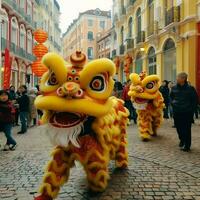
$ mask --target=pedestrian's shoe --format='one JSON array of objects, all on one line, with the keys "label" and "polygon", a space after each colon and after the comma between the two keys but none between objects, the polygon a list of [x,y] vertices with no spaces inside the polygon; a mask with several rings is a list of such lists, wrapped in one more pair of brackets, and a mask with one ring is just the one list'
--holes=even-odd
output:
[{"label": "pedestrian's shoe", "polygon": [[20,131],[16,134],[23,134],[27,132],[24,131]]},{"label": "pedestrian's shoe", "polygon": [[3,150],[6,151],[10,150],[9,149],[9,145],[7,144],[5,145]]},{"label": "pedestrian's shoe", "polygon": [[39,196],[34,198],[34,200],[54,200],[52,198],[46,195],[41,195]]},{"label": "pedestrian's shoe", "polygon": [[186,147],[184,147],[183,146],[182,151],[187,152],[191,151],[190,150],[190,148]]},{"label": "pedestrian's shoe", "polygon": [[9,147],[10,150],[13,151],[16,149],[17,144],[10,144]]},{"label": "pedestrian's shoe", "polygon": [[181,141],[180,140],[179,147],[182,148],[184,147],[184,143]]}]

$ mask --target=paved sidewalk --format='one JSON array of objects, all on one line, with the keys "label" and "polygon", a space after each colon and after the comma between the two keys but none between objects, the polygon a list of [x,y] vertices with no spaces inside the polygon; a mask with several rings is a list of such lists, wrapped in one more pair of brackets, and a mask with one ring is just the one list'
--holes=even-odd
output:
[{"label": "paved sidewalk", "polygon": [[[103,193],[94,195],[89,193],[87,189],[87,185],[84,172],[78,163],[76,167],[72,169],[70,179],[68,183],[64,185],[60,193],[58,200],[116,200],[121,199],[126,200],[152,199],[163,200],[180,199],[178,200],[191,199],[200,200],[200,125],[193,125],[193,138],[192,151],[188,153],[180,151],[178,147],[177,135],[174,128],[171,128],[172,123],[166,121],[163,125],[159,132],[159,136],[152,141],[147,143],[141,142],[138,136],[136,125],[128,127],[129,143],[129,166],[128,170],[122,171],[118,171],[114,169],[114,162],[110,164],[111,179],[107,190]],[[23,135],[16,135],[17,129],[14,130],[14,135],[18,143],[18,148],[13,152],[6,152],[0,151],[0,200],[31,200],[36,193],[43,174],[43,170],[46,162],[50,159],[49,154],[52,148],[46,135],[40,134],[40,128],[31,128],[27,134]],[[3,144],[5,140],[3,134],[0,134],[0,143]]]}]

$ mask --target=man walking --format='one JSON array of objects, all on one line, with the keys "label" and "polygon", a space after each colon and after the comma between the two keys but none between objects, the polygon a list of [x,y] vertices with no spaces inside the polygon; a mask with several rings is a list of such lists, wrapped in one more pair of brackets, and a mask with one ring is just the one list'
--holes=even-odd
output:
[{"label": "man walking", "polygon": [[19,134],[23,134],[27,132],[28,115],[29,113],[29,97],[27,95],[27,88],[25,85],[21,85],[23,86],[20,86],[19,91],[21,95],[18,100],[19,106],[19,112],[21,124],[21,131],[17,133]]},{"label": "man walking", "polygon": [[187,79],[188,75],[183,72],[178,74],[177,79],[177,83],[176,85],[172,87],[170,95],[172,104],[174,121],[180,141],[180,145],[179,143],[180,148],[184,151],[190,151],[191,143],[191,127],[194,111],[196,107],[197,103],[197,94],[194,87],[190,86],[187,81]]}]

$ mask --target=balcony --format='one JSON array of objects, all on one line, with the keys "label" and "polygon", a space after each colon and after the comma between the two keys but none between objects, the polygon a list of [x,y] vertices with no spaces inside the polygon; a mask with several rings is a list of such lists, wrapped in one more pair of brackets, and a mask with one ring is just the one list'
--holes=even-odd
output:
[{"label": "balcony", "polygon": [[125,50],[125,46],[123,45],[124,44],[120,45],[119,50],[120,48],[120,55],[123,55]]},{"label": "balcony", "polygon": [[145,31],[142,31],[138,32],[136,39],[137,44],[145,41]]},{"label": "balcony", "polygon": [[180,6],[176,6],[178,7],[173,7],[170,9],[166,11],[165,16],[165,26],[166,26],[174,22],[179,22],[180,20]]},{"label": "balcony", "polygon": [[134,47],[134,40],[130,38],[128,39],[127,40],[127,50],[133,49]]}]

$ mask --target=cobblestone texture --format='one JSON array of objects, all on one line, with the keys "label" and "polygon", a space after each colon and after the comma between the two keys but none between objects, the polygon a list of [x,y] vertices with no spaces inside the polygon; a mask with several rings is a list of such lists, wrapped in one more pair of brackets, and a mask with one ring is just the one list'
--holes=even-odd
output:
[{"label": "cobblestone texture", "polygon": [[[76,164],[76,167],[72,169],[70,179],[68,183],[64,185],[57,200],[116,200],[121,199],[126,200],[139,199],[172,200],[178,200],[190,199],[200,200],[200,125],[194,125],[193,130],[193,144],[191,153],[186,153],[179,150],[178,145],[177,137],[175,129],[171,128],[172,122],[165,122],[159,132],[159,136],[150,142],[146,143],[141,142],[138,136],[136,127],[130,126],[128,131],[129,139],[129,166],[128,170],[122,171],[115,170],[113,161],[110,165],[111,180],[107,189],[104,193],[97,194],[93,194],[88,191],[84,172],[80,164]],[[12,152],[6,152],[0,151],[0,200],[32,200],[34,195],[36,195],[39,184],[41,181],[45,164],[50,159],[49,154],[52,148],[47,137],[40,134],[40,128],[29,129],[29,132],[25,135],[20,135],[14,134],[18,143],[18,147],[16,151]],[[6,141],[2,134],[0,134],[0,143],[2,144]],[[15,128],[14,132],[18,132]]]}]

